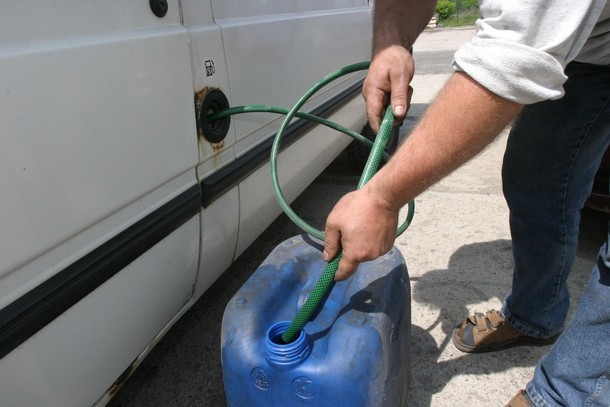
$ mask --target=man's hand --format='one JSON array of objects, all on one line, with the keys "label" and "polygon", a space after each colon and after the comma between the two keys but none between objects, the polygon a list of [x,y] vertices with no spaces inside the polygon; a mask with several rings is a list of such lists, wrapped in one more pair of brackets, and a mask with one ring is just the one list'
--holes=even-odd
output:
[{"label": "man's hand", "polygon": [[396,123],[401,123],[404,119],[408,110],[412,94],[412,90],[409,85],[413,77],[414,71],[414,63],[410,52],[400,45],[392,45],[376,53],[373,59],[363,86],[363,96],[366,102],[366,112],[368,121],[373,131],[377,133],[384,114],[385,107],[389,104],[392,108]]},{"label": "man's hand", "polygon": [[326,221],[325,260],[331,260],[342,248],[343,254],[335,279],[344,279],[354,272],[359,262],[371,260],[389,251],[395,239],[399,209],[429,187],[453,171],[480,152],[513,120],[522,109],[522,105],[505,99],[487,90],[463,72],[453,74],[411,133],[389,161],[359,190],[346,195],[337,203]]},{"label": "man's hand", "polygon": [[359,263],[365,261],[372,260],[387,253],[391,249],[396,236],[396,232],[398,221],[398,210],[392,208],[377,194],[365,185],[362,189],[349,193],[339,200],[327,218],[324,252],[324,259],[328,261],[335,257],[342,249],[342,257],[335,275],[335,280],[344,280],[354,273]]}]

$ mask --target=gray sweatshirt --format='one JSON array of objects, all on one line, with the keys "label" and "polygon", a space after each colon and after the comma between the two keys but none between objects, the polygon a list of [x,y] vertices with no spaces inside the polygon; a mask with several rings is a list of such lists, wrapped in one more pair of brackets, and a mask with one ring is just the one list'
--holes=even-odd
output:
[{"label": "gray sweatshirt", "polygon": [[476,23],[476,32],[473,39],[459,48],[454,57],[454,69],[465,72],[488,90],[511,101],[527,104],[549,99],[558,99],[564,95],[563,84],[566,80],[564,69],[569,62],[575,61],[610,66],[610,4],[603,0],[479,0],[481,17]]}]

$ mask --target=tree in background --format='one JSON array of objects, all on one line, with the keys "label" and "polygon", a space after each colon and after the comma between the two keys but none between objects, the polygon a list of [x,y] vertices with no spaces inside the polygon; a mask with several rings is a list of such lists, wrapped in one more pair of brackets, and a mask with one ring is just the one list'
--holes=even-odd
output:
[{"label": "tree in background", "polygon": [[467,10],[478,10],[478,0],[462,0],[461,3],[461,8]]},{"label": "tree in background", "polygon": [[441,20],[445,20],[455,14],[457,9],[456,2],[449,0],[439,0],[436,5],[436,12]]},{"label": "tree in background", "polygon": [[436,13],[440,20],[442,26],[450,26],[469,25],[474,24],[475,20],[479,17],[478,0],[438,0],[436,7]]}]

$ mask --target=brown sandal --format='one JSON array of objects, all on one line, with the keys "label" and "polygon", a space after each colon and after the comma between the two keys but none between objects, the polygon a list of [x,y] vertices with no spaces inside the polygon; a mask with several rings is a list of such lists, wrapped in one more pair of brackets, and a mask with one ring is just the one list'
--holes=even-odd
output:
[{"label": "brown sandal", "polygon": [[517,346],[529,345],[530,346],[540,346],[553,344],[559,335],[548,338],[537,338],[523,334],[508,324],[499,311],[491,310],[484,314],[478,313],[465,319],[453,332],[452,340],[457,349],[463,352],[470,353],[477,353],[497,351]]}]

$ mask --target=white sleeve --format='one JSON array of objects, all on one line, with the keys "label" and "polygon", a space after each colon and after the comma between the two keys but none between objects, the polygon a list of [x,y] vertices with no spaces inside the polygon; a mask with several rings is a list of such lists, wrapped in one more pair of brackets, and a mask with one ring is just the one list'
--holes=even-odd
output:
[{"label": "white sleeve", "polygon": [[586,41],[607,1],[605,0],[480,0],[480,10],[482,17],[476,22],[476,33],[473,39],[459,48],[454,57],[454,69],[465,72],[480,84],[492,92],[511,101],[527,104],[549,99],[556,99],[564,96],[563,85],[566,79],[564,69],[568,62],[574,59]]}]

